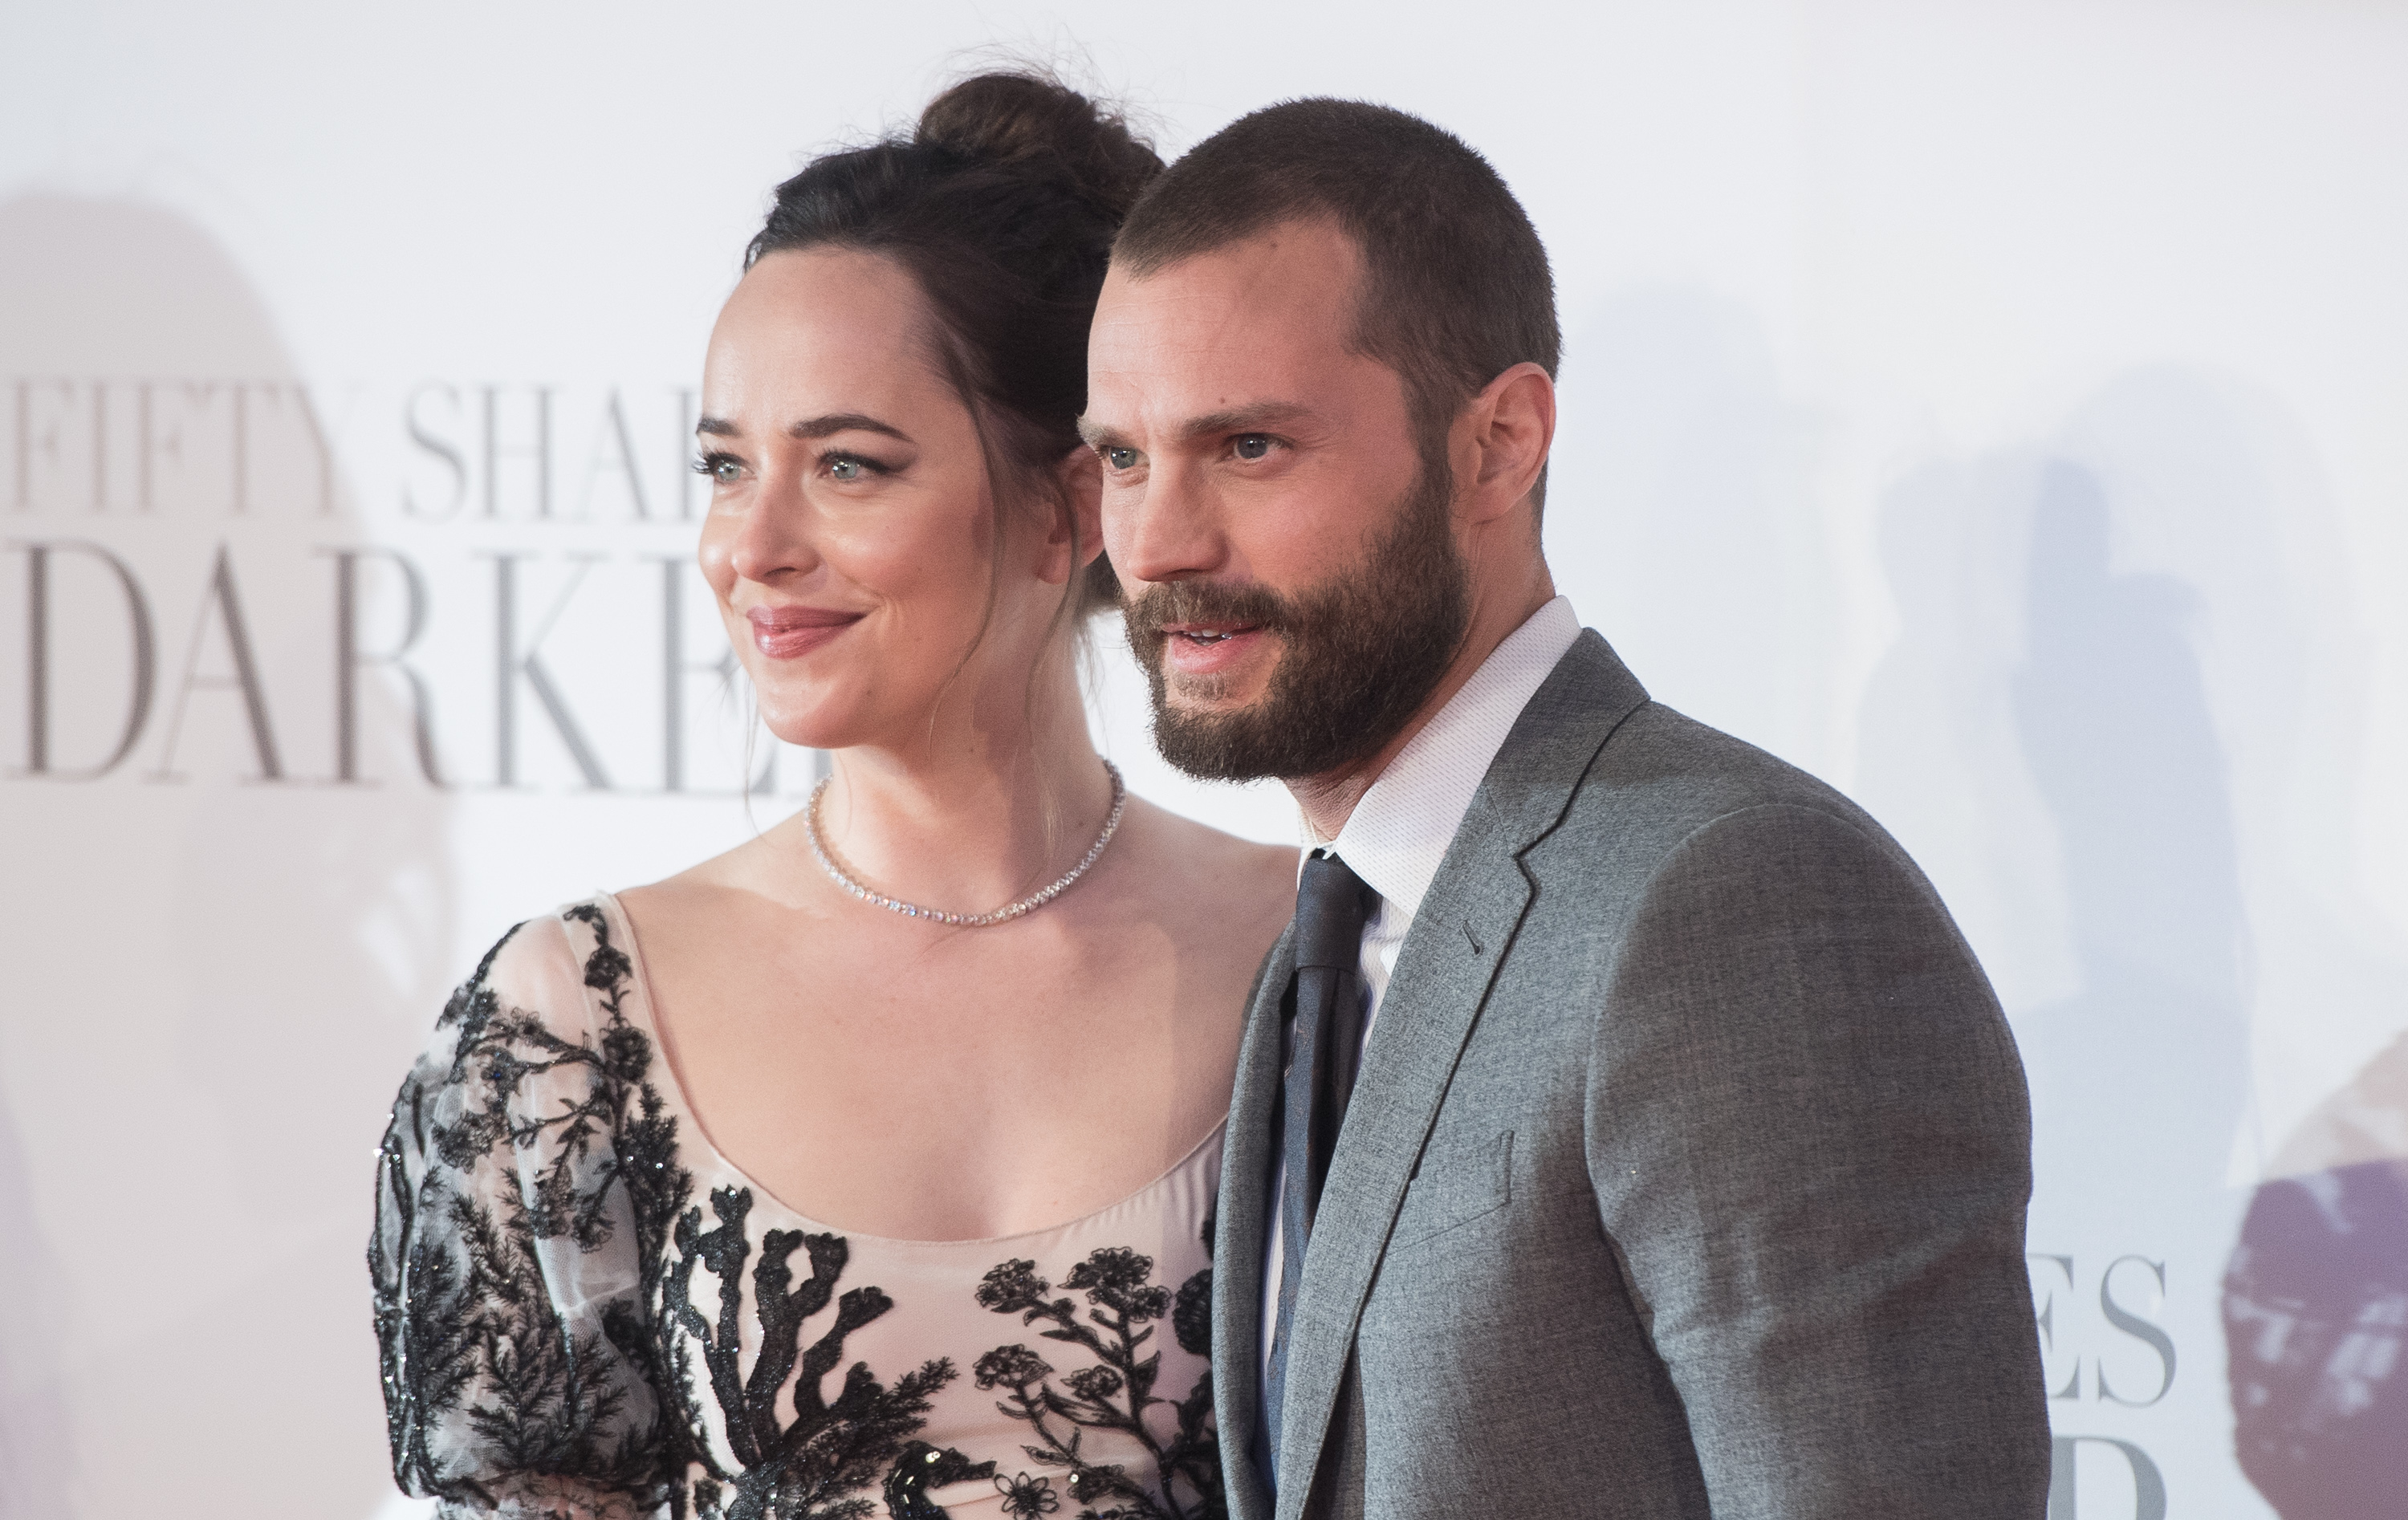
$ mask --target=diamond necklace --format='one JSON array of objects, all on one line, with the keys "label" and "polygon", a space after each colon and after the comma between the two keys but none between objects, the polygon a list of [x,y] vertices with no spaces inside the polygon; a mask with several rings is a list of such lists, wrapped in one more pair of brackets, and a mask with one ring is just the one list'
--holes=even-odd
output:
[{"label": "diamond necklace", "polygon": [[841,866],[820,832],[821,801],[834,776],[823,778],[810,796],[805,812],[807,834],[816,859],[827,875],[848,894],[871,905],[904,915],[953,926],[973,927],[987,926],[1015,919],[1046,904],[1079,880],[1096,862],[1114,836],[1125,810],[1126,793],[1121,772],[1107,759],[1103,763],[1112,783],[1112,803],[1102,831],[1081,861],[1063,876],[1034,894],[983,914],[959,914],[917,906],[871,891],[854,879]]}]

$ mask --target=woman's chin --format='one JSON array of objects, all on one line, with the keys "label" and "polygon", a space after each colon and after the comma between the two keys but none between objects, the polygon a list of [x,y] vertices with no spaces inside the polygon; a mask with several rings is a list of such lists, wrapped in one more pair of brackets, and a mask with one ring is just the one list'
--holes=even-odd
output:
[{"label": "woman's chin", "polygon": [[849,747],[861,741],[855,725],[833,719],[831,715],[819,711],[774,712],[765,705],[762,714],[763,724],[771,735],[783,743],[800,748],[831,751]]},{"label": "woman's chin", "polygon": [[767,732],[785,744],[807,749],[833,751],[879,742],[882,736],[913,724],[860,699],[861,694],[829,690],[824,683],[796,683],[795,688],[781,690],[778,684],[755,688],[756,709]]}]

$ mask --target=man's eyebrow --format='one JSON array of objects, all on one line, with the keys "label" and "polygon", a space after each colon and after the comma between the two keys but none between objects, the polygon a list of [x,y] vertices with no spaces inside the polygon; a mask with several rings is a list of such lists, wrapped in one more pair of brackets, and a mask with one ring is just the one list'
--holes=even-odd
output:
[{"label": "man's eyebrow", "polygon": [[[819,439],[848,431],[867,431],[909,443],[912,440],[900,429],[866,414],[839,413],[824,415],[794,423],[783,430],[788,437],[800,440]],[[743,434],[742,428],[730,420],[706,416],[698,421],[695,430],[698,435],[740,437]]]},{"label": "man's eyebrow", "polygon": [[1126,446],[1126,439],[1118,430],[1083,415],[1077,420],[1076,427],[1080,437],[1091,448],[1098,451]]},{"label": "man's eyebrow", "polygon": [[1219,435],[1264,430],[1290,423],[1311,414],[1312,409],[1298,402],[1266,401],[1208,414],[1191,419],[1181,425],[1179,432],[1185,438],[1192,440]]},{"label": "man's eyebrow", "polygon": [[[1192,440],[1227,434],[1262,430],[1283,425],[1312,414],[1312,408],[1297,402],[1266,401],[1203,415],[1182,423],[1177,431],[1183,439]],[[1131,446],[1117,429],[1082,416],[1077,423],[1079,434],[1091,448],[1099,450]]]}]

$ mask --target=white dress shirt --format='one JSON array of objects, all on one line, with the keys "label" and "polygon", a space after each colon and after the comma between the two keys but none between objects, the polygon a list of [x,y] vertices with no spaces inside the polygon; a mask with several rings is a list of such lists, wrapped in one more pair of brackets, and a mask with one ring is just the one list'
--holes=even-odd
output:
[{"label": "white dress shirt", "polygon": [[[1567,597],[1559,595],[1538,609],[1498,647],[1423,729],[1412,737],[1365,793],[1334,840],[1324,839],[1299,819],[1304,846],[1335,853],[1380,896],[1379,907],[1365,927],[1361,955],[1366,1051],[1406,934],[1484,776],[1525,707],[1579,636],[1582,627]],[[1276,1324],[1283,1253],[1280,1191],[1284,1180],[1283,1161],[1275,1167],[1265,1262],[1260,1354],[1266,1370]]]}]

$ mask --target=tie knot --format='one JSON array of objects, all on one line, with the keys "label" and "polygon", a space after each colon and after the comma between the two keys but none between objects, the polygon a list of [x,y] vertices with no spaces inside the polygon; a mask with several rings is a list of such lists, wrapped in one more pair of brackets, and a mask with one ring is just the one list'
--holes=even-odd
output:
[{"label": "tie knot", "polygon": [[1305,859],[1299,882],[1294,942],[1297,967],[1353,969],[1360,960],[1362,933],[1378,896],[1340,858],[1317,849]]}]

